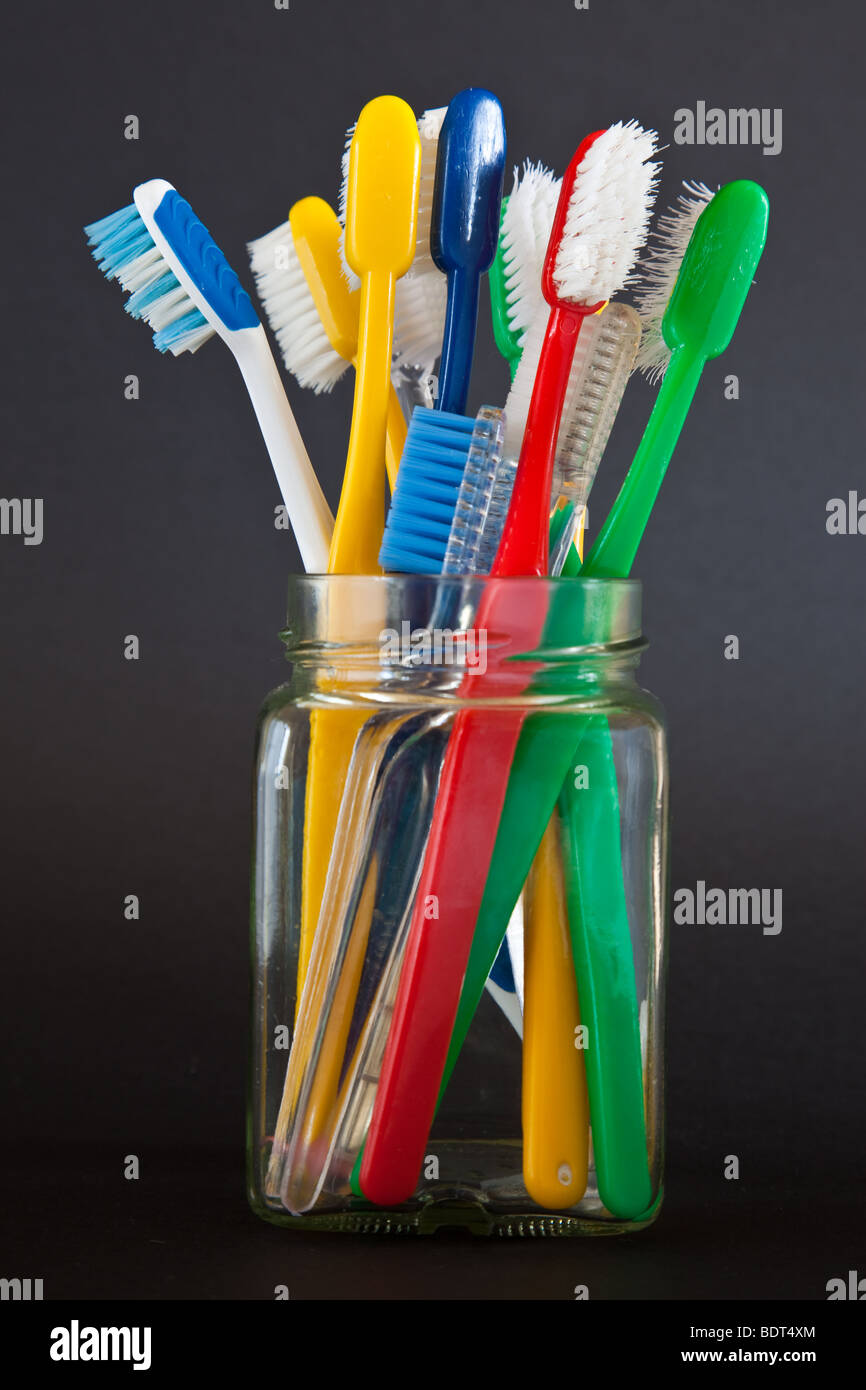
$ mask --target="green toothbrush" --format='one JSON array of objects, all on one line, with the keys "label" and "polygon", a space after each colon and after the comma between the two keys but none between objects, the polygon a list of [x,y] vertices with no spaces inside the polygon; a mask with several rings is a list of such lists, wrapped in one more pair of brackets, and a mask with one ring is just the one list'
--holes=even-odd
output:
[{"label": "green toothbrush", "polygon": [[[653,1199],[646,1150],[637,1005],[619,851],[619,814],[609,730],[604,716],[533,716],[526,722],[517,749],[467,969],[443,1082],[447,1084],[500,944],[502,923],[508,921],[557,800],[567,840],[565,859],[588,866],[567,874],[570,922],[583,1016],[592,1021],[595,1046],[587,1050],[587,1076],[600,1195],[611,1213],[624,1217],[641,1215]],[[627,577],[706,360],[721,354],[730,342],[767,237],[768,201],[763,189],[748,180],[725,186],[709,203],[695,225],[663,321],[663,336],[672,353],[671,363],[637,453],[613,509],[581,571],[584,577]],[[568,597],[551,605],[544,641],[551,646],[575,636]],[[596,771],[594,797],[575,793],[569,773],[579,752],[584,765],[590,756]]]}]

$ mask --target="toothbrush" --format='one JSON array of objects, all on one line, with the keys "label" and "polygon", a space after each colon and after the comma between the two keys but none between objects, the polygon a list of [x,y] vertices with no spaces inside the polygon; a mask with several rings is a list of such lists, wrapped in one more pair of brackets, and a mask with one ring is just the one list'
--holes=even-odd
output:
[{"label": "toothbrush", "polygon": [[143,318],[154,331],[154,345],[161,351],[194,352],[215,333],[223,339],[238,363],[263,435],[306,571],[321,572],[326,566],[334,523],[284,392],[264,331],[241,283],[203,224],[170,183],[158,178],[135,187],[132,205],[84,228],[94,257],[108,279],[116,279],[130,296],[124,307],[133,317]]},{"label": "toothbrush", "polygon": [[534,319],[545,312],[545,303],[541,289],[541,271],[552,225],[561,183],[546,167],[526,160],[521,176],[515,168],[513,192],[503,201],[497,249],[489,276],[492,319],[496,346],[508,364],[513,379],[522,355],[526,334]]},{"label": "toothbrush", "polygon": [[[361,1188],[369,1199],[380,1204],[404,1201],[415,1187],[436,1102],[476,920],[523,714],[507,705],[487,710],[460,709],[448,745],[393,1016],[360,1173]],[[573,158],[563,184],[544,270],[543,287],[551,312],[510,506],[491,578],[543,575],[547,571],[549,501],[556,440],[570,367],[582,318],[599,310],[625,281],[645,234],[656,168],[649,160],[655,149],[654,137],[632,123],[587,137]],[[492,672],[464,680],[467,695],[489,690],[505,697],[520,695],[532,673],[529,663],[508,664],[508,650],[531,651],[542,633],[545,601],[533,585],[497,586],[487,587],[475,622],[479,628],[507,633]],[[432,903],[438,915],[427,920]]]},{"label": "toothbrush", "polygon": [[628,574],[706,362],[726,350],[734,331],[766,239],[769,203],[762,187],[745,179],[724,185],[697,218],[662,322],[662,337],[671,355],[657,399],[640,444],[622,488],[588,556],[583,574],[601,577],[622,577]]},{"label": "toothbrush", "polygon": [[431,257],[447,278],[447,302],[436,407],[450,413],[464,414],[468,392],[477,324],[480,279],[493,261],[497,242],[505,157],[505,130],[502,108],[493,94],[482,89],[467,89],[453,98],[447,110],[439,136],[430,235]]},{"label": "toothbrush", "polygon": [[328,573],[375,573],[384,519],[381,474],[385,455],[393,334],[395,283],[411,265],[415,247],[421,144],[412,108],[397,97],[382,96],[368,103],[360,114],[351,143],[347,185],[345,252],[349,266],[360,278],[359,340],[354,405],[345,475],[328,561]]},{"label": "toothbrush", "polygon": [[[432,406],[431,377],[441,348],[446,306],[446,281],[430,255],[430,227],[439,135],[447,107],[427,109],[417,121],[421,153],[415,254],[410,269],[397,283],[394,332],[392,374],[396,390],[406,412],[409,416],[415,405]],[[347,133],[342,162],[342,176],[338,207],[341,227],[345,226],[349,161],[349,153],[355,129],[353,125]],[[360,279],[346,262],[344,235],[340,236],[340,253],[343,273],[351,289],[360,288]]]},{"label": "toothbrush", "polygon": [[[569,885],[569,913],[576,961],[585,958],[577,973],[582,1006],[592,1004],[606,1039],[587,1054],[592,1121],[601,1196],[614,1215],[641,1215],[650,1194],[643,1126],[636,1000],[621,997],[619,1022],[604,1008],[604,998],[617,996],[604,982],[616,960],[633,971],[619,860],[615,777],[606,722],[574,716],[572,744],[552,721],[530,717],[522,730],[466,977],[445,1077],[451,1072],[498,946],[494,925],[507,918],[523,886],[540,838],[560,794],[566,866],[585,864],[594,874],[594,881]],[[722,352],[732,334],[766,236],[766,197],[756,185],[739,183],[716,210],[719,193],[702,216],[708,220],[696,241],[697,227],[681,267],[665,321],[664,340],[695,345],[717,330],[711,346]],[[567,777],[578,756],[584,765],[594,758],[600,820],[593,831],[583,818],[585,792],[572,794]],[[644,526],[643,495],[630,488],[631,469],[621,495],[634,500],[619,512],[629,553],[634,554]],[[544,641],[566,646],[575,640],[570,613],[554,605]],[[586,918],[591,912],[598,932],[594,951],[586,933]],[[604,892],[613,893],[607,923],[597,907]],[[536,812],[528,822],[527,797],[536,797]],[[604,863],[598,862],[602,838],[606,849]],[[611,956],[598,958],[605,941]],[[591,575],[591,556],[581,572]],[[660,396],[653,414],[665,405]],[[668,271],[676,276],[675,258]]]},{"label": "toothbrush", "polygon": [[[352,139],[347,179],[346,252],[350,265],[361,278],[354,406],[344,481],[327,564],[328,573],[376,573],[383,520],[383,481],[391,388],[391,361],[395,281],[409,266],[415,245],[420,154],[418,130],[411,108],[399,98],[384,95],[368,103],[361,112]],[[357,734],[364,722],[363,712],[319,709],[311,713],[302,878],[302,915],[296,1007],[299,1011],[332,848],[337,830],[341,795]]]},{"label": "toothbrush", "polygon": [[[491,274],[491,307],[498,346],[509,362],[513,381],[505,407],[506,420],[505,459],[519,456],[548,317],[541,288],[543,263],[561,183],[543,166],[526,163],[522,178],[515,173],[515,183],[503,220],[495,264],[497,275]],[[630,374],[641,337],[641,323],[636,311],[627,305],[612,302],[602,315],[593,315],[584,321],[572,365],[557,445],[551,505],[565,499],[574,503],[551,556],[551,573],[557,575],[583,521],[585,505]]]},{"label": "toothbrush", "polygon": [[[321,198],[309,197],[294,203],[287,222],[249,244],[251,267],[268,321],[281,349],[285,365],[301,385],[318,393],[329,392],[358,356],[359,292],[350,290],[342,272],[340,254],[341,227],[336,213]],[[394,386],[390,386],[386,438],[386,467],[392,492],[406,435],[406,424]]]}]

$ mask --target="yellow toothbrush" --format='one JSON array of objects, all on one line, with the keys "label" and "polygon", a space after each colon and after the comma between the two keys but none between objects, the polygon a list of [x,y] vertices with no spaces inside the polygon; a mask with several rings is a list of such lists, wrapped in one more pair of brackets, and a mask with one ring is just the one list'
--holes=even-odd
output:
[{"label": "yellow toothbrush", "polygon": [[[402,99],[384,95],[366,104],[359,117],[350,149],[345,240],[346,259],[361,279],[353,414],[344,481],[328,559],[329,574],[379,574],[378,556],[384,523],[384,469],[391,396],[391,364],[396,280],[409,269],[415,250],[420,164],[420,139],[414,113]],[[301,925],[298,970],[298,1002],[306,976],[336,829],[341,796],[355,740],[366,715],[347,709],[312,712],[310,727],[310,745],[306,789]],[[331,687],[337,692],[343,683],[335,676]]]},{"label": "yellow toothbrush", "polygon": [[[332,349],[342,358],[357,367],[360,301],[360,290],[351,290],[343,273],[340,251],[342,228],[336,212],[320,197],[307,197],[295,203],[289,214],[289,222],[294,248],[323,329]],[[406,424],[397,394],[389,379],[385,461],[390,486],[393,490],[406,436]]]}]

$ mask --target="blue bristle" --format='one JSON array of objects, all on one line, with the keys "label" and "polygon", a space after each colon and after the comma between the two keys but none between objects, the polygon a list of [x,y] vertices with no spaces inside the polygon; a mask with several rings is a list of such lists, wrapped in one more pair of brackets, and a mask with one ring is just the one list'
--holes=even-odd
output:
[{"label": "blue bristle", "polygon": [[198,333],[201,329],[209,327],[208,320],[196,307],[154,334],[153,343],[160,352],[164,352],[176,349],[186,338]]},{"label": "blue bristle", "polygon": [[412,415],[378,560],[385,570],[416,573],[441,573],[475,422],[473,418],[417,407]]},{"label": "blue bristle", "polygon": [[[130,294],[124,305],[126,312],[136,319],[143,319],[152,328],[154,346],[161,352],[172,351],[176,353],[193,344],[200,345],[202,331],[213,332],[212,326],[186,294],[172,306],[169,322],[162,322],[166,314],[160,314],[160,302],[183,287],[161,254],[157,253],[145,274],[145,281]],[[125,290],[124,272],[142,257],[156,250],[156,245],[135,205],[130,205],[85,227],[85,232],[94,260],[109,280],[118,279]]]}]

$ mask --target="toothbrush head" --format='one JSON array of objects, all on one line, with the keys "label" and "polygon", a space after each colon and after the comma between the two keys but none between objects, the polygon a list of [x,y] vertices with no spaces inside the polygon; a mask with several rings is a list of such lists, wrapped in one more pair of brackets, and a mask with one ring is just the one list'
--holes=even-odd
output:
[{"label": "toothbrush head", "polygon": [[251,267],[267,321],[278,342],[286,368],[302,386],[318,393],[329,393],[348,368],[357,350],[358,294],[350,292],[342,274],[338,247],[340,228],[334,211],[320,198],[307,198],[294,205],[288,222],[249,244]]},{"label": "toothbrush head", "polygon": [[496,251],[505,160],[505,127],[501,105],[493,94],[482,89],[467,89],[453,98],[448,107],[439,135],[430,237],[431,254],[434,262],[442,273],[465,271],[479,274],[489,269]]},{"label": "toothbrush head", "polygon": [[419,191],[416,251],[411,270],[412,274],[434,271],[439,274],[432,257],[430,248],[431,226],[439,138],[448,107],[439,107],[425,111],[418,122],[419,135],[421,140],[421,165]]},{"label": "toothbrush head", "polygon": [[382,96],[369,101],[360,113],[350,147],[346,194],[345,253],[349,267],[357,274],[385,273],[397,278],[405,274],[412,262],[415,250],[421,151],[416,119],[409,105],[397,96]]},{"label": "toothbrush head", "polygon": [[560,190],[560,182],[549,169],[526,160],[521,176],[515,168],[513,190],[503,204],[497,253],[491,273],[491,296],[494,306],[494,329],[500,351],[510,361],[519,360],[528,330],[534,319],[545,311],[545,303],[541,288],[541,275]]},{"label": "toothbrush head", "polygon": [[447,301],[447,280],[434,266],[428,271],[416,272],[413,268],[397,282],[395,304],[394,346],[394,365],[413,367],[424,365],[432,370],[441,348]]},{"label": "toothbrush head", "polygon": [[637,268],[639,286],[635,293],[635,300],[642,323],[643,334],[636,364],[651,383],[658,383],[664,376],[671,354],[662,334],[662,322],[691,236],[699,217],[716,193],[702,183],[684,181],[682,192],[673,206],[660,216]]},{"label": "toothbrush head", "polygon": [[738,180],[725,185],[710,201],[695,223],[662,323],[663,338],[672,353],[681,348],[703,361],[719,356],[728,347],[743,308],[766,241],[769,212],[768,196],[761,186],[751,180]]},{"label": "toothbrush head", "polygon": [[135,188],[133,204],[84,228],[94,259],[108,279],[115,279],[129,295],[124,308],[132,317],[143,319],[153,330],[155,347],[162,352],[194,352],[216,332],[227,341],[239,330],[261,326],[250,299],[227,260],[193,210],[169,183],[157,178]]},{"label": "toothbrush head", "polygon": [[[426,110],[417,122],[421,147],[421,157],[415,255],[409,274],[422,274],[432,270],[438,275],[430,253],[430,227],[439,134],[447,107]],[[345,227],[350,150],[355,130],[355,124],[347,131],[341,162],[341,183],[338,206],[339,222]],[[352,289],[360,286],[360,279],[350,267],[345,257],[344,237],[340,239],[340,252],[344,276]],[[441,341],[441,327],[437,338],[433,338],[435,349]],[[426,358],[408,359],[414,362],[426,360]]]},{"label": "toothbrush head", "polygon": [[418,407],[413,411],[386,523],[379,559],[382,569],[401,572],[429,574],[441,572],[468,457],[475,421],[471,417]]},{"label": "toothbrush head", "polygon": [[586,138],[577,150],[564,176],[542,275],[542,291],[549,306],[563,306],[589,313],[600,311],[608,300],[627,284],[638,253],[646,238],[659,166],[652,158],[657,152],[656,135],[633,122],[619,122]]}]

